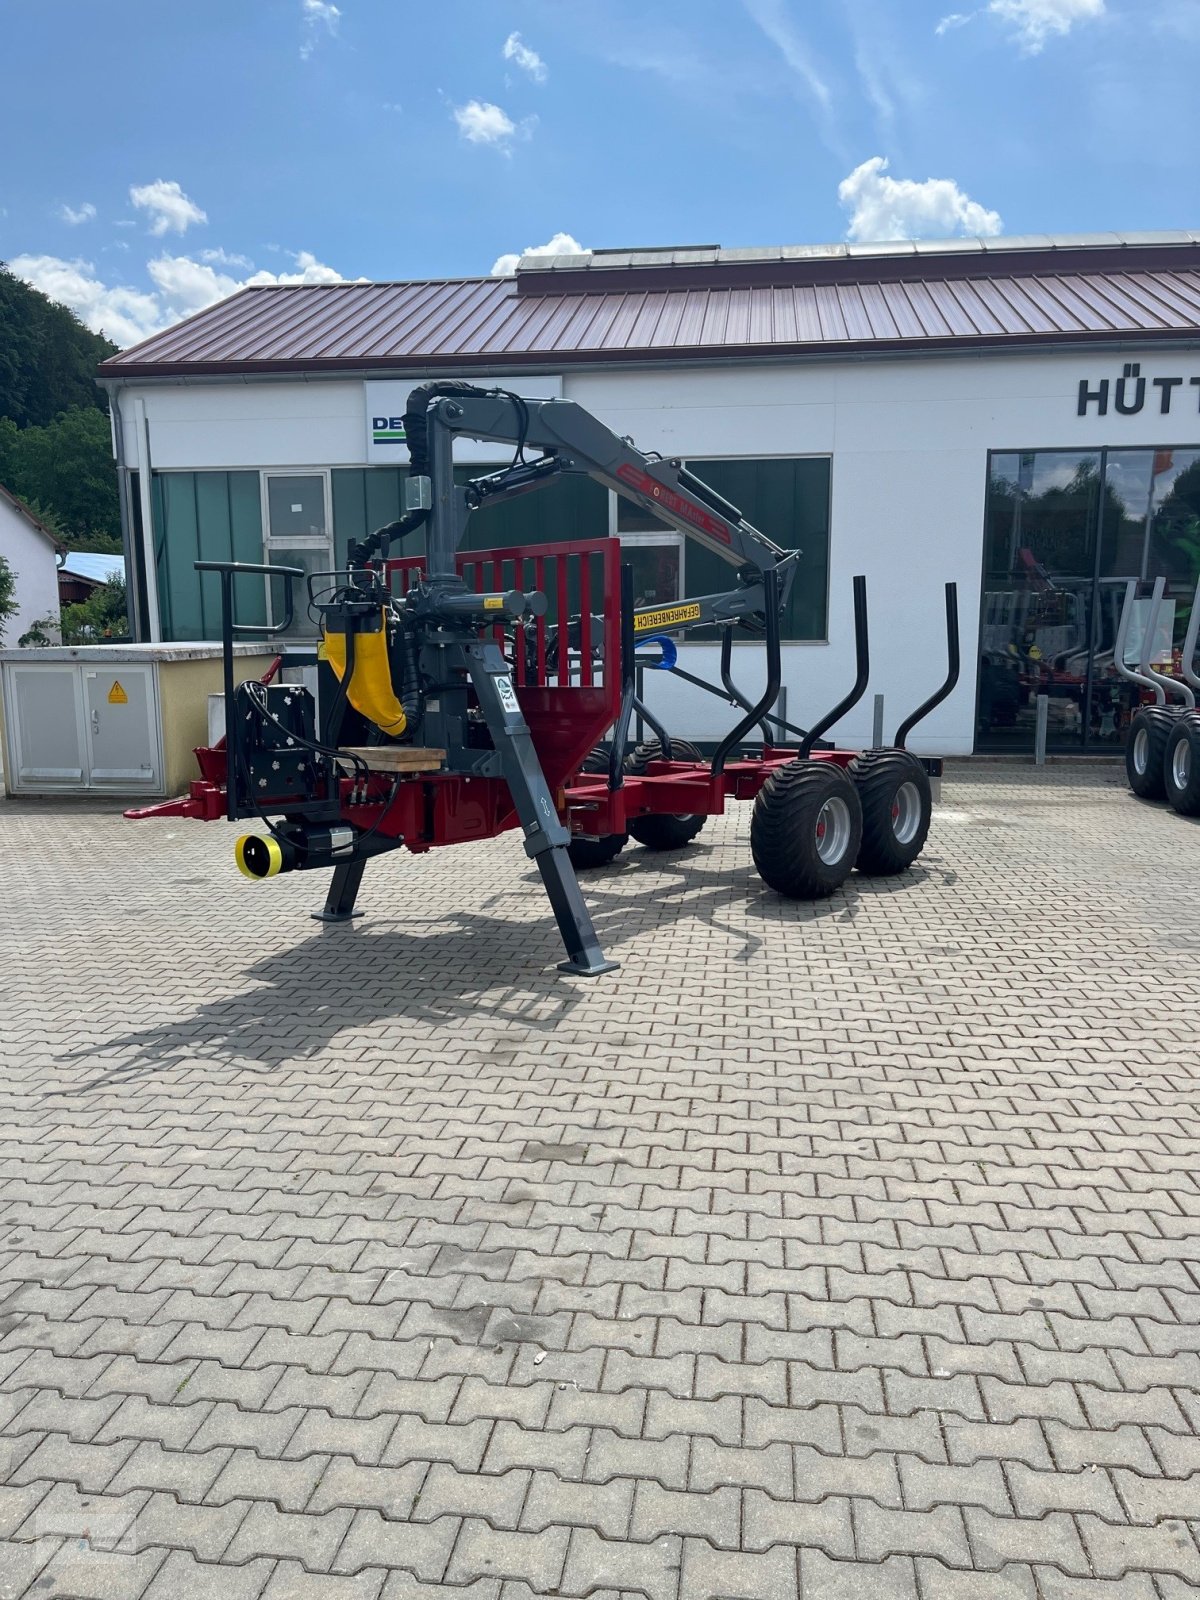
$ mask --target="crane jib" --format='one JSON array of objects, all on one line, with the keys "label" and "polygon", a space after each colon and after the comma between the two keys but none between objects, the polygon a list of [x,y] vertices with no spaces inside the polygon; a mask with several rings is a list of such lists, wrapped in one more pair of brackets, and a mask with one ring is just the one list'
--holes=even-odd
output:
[{"label": "crane jib", "polygon": [[615,475],[639,493],[653,500],[666,511],[687,522],[726,545],[733,545],[732,533],[728,526],[693,500],[664,485],[633,464],[627,462],[618,465]]}]

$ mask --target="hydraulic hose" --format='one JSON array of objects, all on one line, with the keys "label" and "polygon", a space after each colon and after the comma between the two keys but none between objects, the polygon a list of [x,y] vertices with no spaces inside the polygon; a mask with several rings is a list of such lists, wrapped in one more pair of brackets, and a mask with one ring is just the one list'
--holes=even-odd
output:
[{"label": "hydraulic hose", "polygon": [[[404,417],[404,430],[410,456],[410,473],[414,476],[428,475],[427,412],[432,401],[439,396],[482,395],[490,392],[473,385],[446,380],[435,380],[415,387],[408,395]],[[394,540],[404,539],[425,523],[431,513],[427,508],[408,512],[399,519],[378,529],[365,539],[351,544],[348,555],[348,561],[351,568],[364,566]]]}]

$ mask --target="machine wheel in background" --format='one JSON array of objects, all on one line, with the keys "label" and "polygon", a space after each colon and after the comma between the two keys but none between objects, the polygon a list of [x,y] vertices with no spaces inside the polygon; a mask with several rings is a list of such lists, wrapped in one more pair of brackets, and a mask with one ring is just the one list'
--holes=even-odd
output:
[{"label": "machine wheel in background", "polygon": [[1178,718],[1168,733],[1163,762],[1163,780],[1166,799],[1181,816],[1200,816],[1200,715],[1192,714]]},{"label": "machine wheel in background", "polygon": [[1178,719],[1179,709],[1156,705],[1141,708],[1131,720],[1125,750],[1125,760],[1128,786],[1137,797],[1149,800],[1161,800],[1165,797],[1164,764],[1167,741]]},{"label": "machine wheel in background", "polygon": [[[622,833],[593,838],[574,836],[568,846],[569,857],[576,870],[592,870],[608,865],[620,853],[627,841],[629,835]],[[593,774],[607,774],[609,766],[609,751],[607,745],[597,745],[586,757],[580,768],[581,772]]]},{"label": "machine wheel in background", "polygon": [[863,811],[862,841],[857,860],[858,871],[869,875],[892,876],[909,868],[924,848],[930,824],[932,799],[929,778],[920,762],[905,749],[887,748],[863,751],[850,765],[847,771],[857,790]]},{"label": "machine wheel in background", "polygon": [[797,760],[777,770],[767,781],[755,801],[751,824],[751,846],[754,863],[763,880],[780,894],[793,899],[818,899],[828,897],[844,883],[858,858],[862,836],[862,809],[856,787],[840,768],[829,762]]},{"label": "machine wheel in background", "polygon": [[[657,851],[679,849],[690,843],[700,831],[708,819],[706,814],[655,814],[629,820],[629,834],[646,848]],[[650,762],[662,758],[660,742],[656,740],[638,746],[625,760],[625,772],[633,776],[644,774]],[[684,740],[671,738],[672,758],[703,763],[704,759],[697,747]]]}]

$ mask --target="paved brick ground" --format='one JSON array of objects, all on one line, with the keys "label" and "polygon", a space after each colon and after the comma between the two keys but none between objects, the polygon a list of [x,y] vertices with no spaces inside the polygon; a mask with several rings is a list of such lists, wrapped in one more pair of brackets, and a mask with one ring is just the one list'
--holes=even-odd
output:
[{"label": "paved brick ground", "polygon": [[1200,1586],[1200,1309],[1197,1075],[1200,830],[1130,799],[1113,772],[977,768],[951,781],[921,870],[893,883],[860,883],[820,908],[780,903],[750,873],[742,808],[679,858],[632,850],[587,889],[620,975],[587,985],[546,971],[559,952],[540,897],[515,842],[371,866],[359,926],[327,931],[303,919],[321,886],[303,876],[255,887],[233,873],[230,830],[185,823],[129,825],[100,812],[0,805],[0,1041],[0,1595],[223,1600],[530,1600],[530,1596],[848,1600],[1180,1600]]}]

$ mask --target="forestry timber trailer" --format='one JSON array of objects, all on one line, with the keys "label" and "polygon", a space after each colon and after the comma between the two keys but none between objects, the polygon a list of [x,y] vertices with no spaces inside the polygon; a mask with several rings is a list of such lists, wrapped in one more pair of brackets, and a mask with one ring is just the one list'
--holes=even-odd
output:
[{"label": "forestry timber trailer", "polygon": [[[630,835],[653,850],[683,846],[731,799],[755,799],[750,841],[755,864],[768,885],[791,898],[818,898],[832,893],[853,870],[888,874],[905,870],[922,849],[930,820],[930,774],[941,770],[902,749],[910,728],[950,692],[959,673],[955,586],[947,585],[949,677],[897,732],[896,747],[857,754],[830,748],[820,737],[865,691],[869,671],[865,579],[854,579],[858,677],[849,695],[807,732],[774,714],[781,683],[780,619],[802,554],[775,544],[678,461],[640,452],[570,400],[537,400],[457,382],[430,382],[413,389],[404,418],[412,469],[405,485],[405,515],[350,548],[346,570],[308,575],[309,612],[323,633],[318,653],[285,651],[281,664],[320,663],[320,717],[308,689],[287,683],[234,682],[233,641],[237,634],[285,633],[292,624],[295,568],[198,561],[222,583],[226,746],[196,751],[202,775],[186,797],[126,814],[258,820],[267,832],[239,838],[235,853],[241,871],[257,879],[296,869],[333,868],[321,921],[349,921],[368,858],[404,845],[411,852],[483,839],[520,825],[527,854],[537,865],[567,952],[561,971],[592,977],[613,968],[599,945],[574,869],[611,862]],[[586,473],[726,559],[737,570],[730,590],[639,612],[616,539],[592,539],[481,551],[460,549],[472,510],[536,490],[565,473]],[[745,713],[708,760],[664,729],[635,694],[638,665],[669,669]],[[235,621],[234,580],[244,573],[285,579],[285,616],[273,629]],[[680,670],[671,634],[702,626],[722,628],[722,689]],[[462,484],[453,479],[453,440],[458,435],[512,445],[512,463]],[[735,626],[763,638],[766,686],[754,704],[733,683],[729,665]],[[424,527],[426,556],[391,558],[390,546]],[[634,710],[658,738],[624,757]],[[742,754],[742,741],[758,727],[762,751]],[[771,728],[798,736],[796,747],[777,743]]]}]

